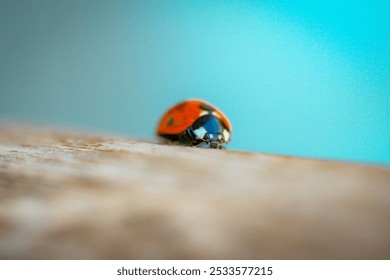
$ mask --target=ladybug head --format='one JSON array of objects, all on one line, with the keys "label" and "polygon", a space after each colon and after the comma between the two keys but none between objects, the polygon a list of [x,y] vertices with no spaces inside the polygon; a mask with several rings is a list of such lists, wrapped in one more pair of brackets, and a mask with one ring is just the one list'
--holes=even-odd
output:
[{"label": "ladybug head", "polygon": [[190,133],[199,145],[201,143],[206,143],[210,148],[221,149],[223,148],[222,144],[227,143],[230,137],[230,133],[222,122],[219,118],[211,114],[205,115],[197,119],[190,128]]},{"label": "ladybug head", "polygon": [[221,133],[206,133],[204,136],[203,140],[207,143],[210,148],[220,149],[222,148],[222,144],[225,143],[223,136]]}]

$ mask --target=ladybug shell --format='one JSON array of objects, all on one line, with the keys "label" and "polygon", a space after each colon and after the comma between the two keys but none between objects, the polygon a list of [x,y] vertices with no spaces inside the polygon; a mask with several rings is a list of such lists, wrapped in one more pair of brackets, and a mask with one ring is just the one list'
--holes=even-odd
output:
[{"label": "ladybug shell", "polygon": [[200,117],[204,115],[213,115],[219,118],[228,130],[231,131],[231,125],[229,121],[225,115],[221,111],[210,104],[204,101],[200,100],[193,100],[191,99],[178,104],[168,110],[163,116],[157,128],[156,134],[161,135],[168,135],[181,134],[188,128]]}]

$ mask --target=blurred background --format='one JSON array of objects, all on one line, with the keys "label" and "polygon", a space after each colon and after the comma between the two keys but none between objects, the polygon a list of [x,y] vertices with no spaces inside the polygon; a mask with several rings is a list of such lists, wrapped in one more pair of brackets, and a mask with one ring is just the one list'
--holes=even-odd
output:
[{"label": "blurred background", "polygon": [[0,0],[0,118],[49,124],[72,128],[113,133],[124,136],[153,140],[156,123],[167,108],[178,102],[191,97],[205,99],[220,108],[231,120],[233,127],[233,138],[230,149],[390,165],[390,2],[373,0],[319,1],[291,0],[287,1],[116,1]]}]

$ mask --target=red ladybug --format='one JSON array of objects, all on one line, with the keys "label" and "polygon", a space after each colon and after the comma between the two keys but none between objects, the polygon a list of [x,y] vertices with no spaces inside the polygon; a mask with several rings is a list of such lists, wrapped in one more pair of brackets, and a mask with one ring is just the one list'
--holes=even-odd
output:
[{"label": "red ladybug", "polygon": [[222,144],[228,143],[231,137],[231,124],[225,115],[218,109],[212,105],[204,101],[200,100],[190,99],[176,105],[168,110],[162,117],[157,127],[156,134],[167,141],[182,145],[193,146],[205,146],[211,148],[221,149],[223,148]]}]

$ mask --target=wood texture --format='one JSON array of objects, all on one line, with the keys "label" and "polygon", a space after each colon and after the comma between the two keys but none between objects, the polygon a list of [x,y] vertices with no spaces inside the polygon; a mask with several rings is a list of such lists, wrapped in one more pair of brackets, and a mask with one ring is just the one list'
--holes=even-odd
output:
[{"label": "wood texture", "polygon": [[390,259],[390,168],[377,167],[226,150],[211,150],[163,145],[117,138],[22,127],[8,126],[3,123],[0,127],[0,258],[5,259],[302,259]]}]

